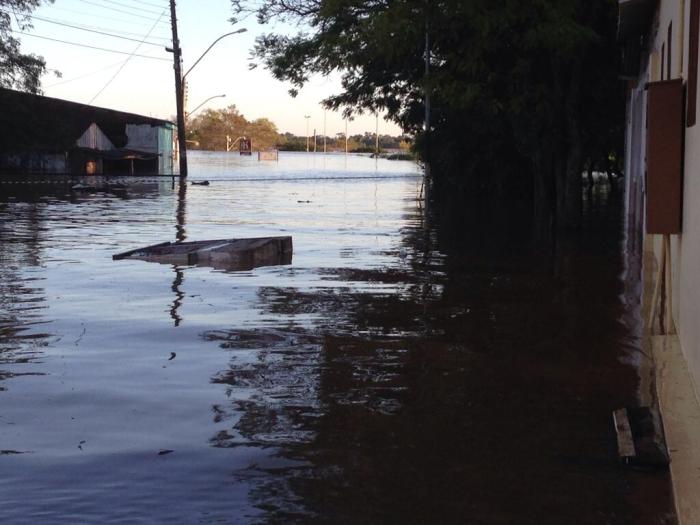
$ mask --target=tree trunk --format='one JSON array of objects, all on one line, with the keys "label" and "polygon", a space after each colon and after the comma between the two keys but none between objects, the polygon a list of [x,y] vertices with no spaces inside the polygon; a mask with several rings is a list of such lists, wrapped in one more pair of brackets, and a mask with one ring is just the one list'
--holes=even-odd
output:
[{"label": "tree trunk", "polygon": [[552,236],[552,232],[554,228],[554,191],[553,184],[554,175],[553,164],[550,158],[545,151],[540,151],[536,155],[533,161],[534,168],[533,173],[533,218],[534,236],[537,241],[544,242],[549,242]]},{"label": "tree trunk", "polygon": [[561,206],[558,210],[560,228],[569,229],[576,229],[580,227],[582,211],[583,167],[582,139],[581,135],[579,114],[580,102],[581,64],[577,61],[572,66],[569,76],[569,81],[566,96],[565,124],[566,128],[566,135],[565,154],[562,178],[563,187],[559,189],[562,200]]}]

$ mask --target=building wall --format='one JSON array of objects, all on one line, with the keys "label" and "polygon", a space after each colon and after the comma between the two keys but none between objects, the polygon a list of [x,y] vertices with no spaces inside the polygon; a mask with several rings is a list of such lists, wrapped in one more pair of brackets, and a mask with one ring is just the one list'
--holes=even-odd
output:
[{"label": "building wall", "polygon": [[[668,58],[661,53],[668,47],[668,26],[672,24],[671,78],[687,78],[688,65],[690,0],[661,0],[651,28],[646,63],[628,96],[626,171],[628,175],[627,188],[627,207],[631,232],[637,222],[638,227],[644,224],[644,212],[638,210],[639,201],[644,199],[645,162],[646,156],[646,98],[644,87],[645,82],[668,79]],[[671,266],[672,278],[671,301],[673,316],[683,352],[696,385],[700,385],[700,117],[697,125],[685,129],[683,208],[682,235],[671,235]],[[661,235],[646,235],[644,239],[645,249],[652,251],[660,262],[662,239]]]},{"label": "building wall", "polygon": [[[686,129],[683,203],[683,233],[673,244],[672,255],[674,263],[674,317],[683,351],[696,384],[700,386],[700,122],[694,126]],[[686,34],[684,41],[684,71],[687,71],[687,61],[689,42]],[[686,27],[689,27],[690,1],[683,7],[686,20]]]},{"label": "building wall", "polygon": [[0,172],[11,174],[29,173],[36,174],[60,174],[69,171],[69,165],[66,154],[38,153],[6,153],[0,154]]},{"label": "building wall", "polygon": [[173,162],[174,158],[173,143],[174,135],[172,127],[160,127],[158,137],[159,167],[159,174],[164,175],[173,174]]}]

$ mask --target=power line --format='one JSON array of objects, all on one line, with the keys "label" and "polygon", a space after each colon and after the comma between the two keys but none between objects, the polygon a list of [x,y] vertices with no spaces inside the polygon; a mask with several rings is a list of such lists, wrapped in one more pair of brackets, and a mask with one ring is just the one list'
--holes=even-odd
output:
[{"label": "power line", "polygon": [[[125,20],[112,17],[106,16],[100,13],[88,12],[56,6],[57,5],[53,4],[47,7],[53,10],[57,10],[89,17],[98,18],[102,21],[110,21],[120,23],[128,24],[131,26],[135,25],[139,25],[146,26],[145,22],[136,21],[132,20]],[[159,39],[170,40],[169,38],[158,36]]]},{"label": "power line", "polygon": [[[107,6],[88,0],[78,0],[84,3],[95,6],[105,9],[125,14],[135,17],[152,21],[154,20],[153,18],[137,14],[127,11]],[[158,20],[160,23],[160,18]],[[165,23],[167,22],[162,22]]]},{"label": "power line", "polygon": [[105,67],[73,78],[60,81],[43,87],[47,89],[51,88],[85,78],[108,70],[118,66],[122,64],[124,60],[120,60],[120,61]]},{"label": "power line", "polygon": [[135,57],[155,60],[164,61],[170,61],[170,59],[146,55],[134,54],[128,52],[110,49],[79,43],[67,41],[35,34],[12,30],[13,33],[19,34],[36,38],[67,44],[101,51],[119,54],[128,55]]},{"label": "power line", "polygon": [[33,15],[33,19],[53,24],[67,27],[77,29],[83,31],[94,33],[120,39],[127,40],[135,42],[139,42],[158,47],[163,47],[162,43],[147,42],[143,42],[135,38],[128,37],[93,29],[77,26],[75,25],[34,16]]},{"label": "power line", "polygon": [[138,7],[133,6],[112,0],[99,0],[102,2],[119,6],[136,11],[140,11],[146,13],[157,15],[160,13],[149,9],[145,9]]},{"label": "power line", "polygon": [[[114,34],[141,36],[143,33],[138,33],[96,26],[81,24],[76,25],[71,22],[68,22],[64,20],[41,17],[40,16],[25,14],[24,16],[32,19],[59,25],[64,25],[78,29],[85,30],[90,30],[94,32],[105,34],[111,36]],[[153,35],[149,38],[163,40],[168,42],[172,41],[170,37],[161,37]],[[4,12],[8,14],[16,14],[16,13],[0,8],[0,12]]]},{"label": "power line", "polygon": [[144,37],[141,43],[138,44],[130,55],[124,62],[121,66],[115,73],[100,90],[87,104],[91,104],[114,80],[124,68],[131,58],[138,55],[135,54],[141,46],[146,40],[150,35],[162,18],[166,11],[164,10],[154,22],[152,26]]},{"label": "power line", "polygon": [[159,9],[163,9],[167,8],[167,2],[164,4],[160,5],[144,1],[138,0],[128,0],[130,1],[141,5],[145,5]]}]

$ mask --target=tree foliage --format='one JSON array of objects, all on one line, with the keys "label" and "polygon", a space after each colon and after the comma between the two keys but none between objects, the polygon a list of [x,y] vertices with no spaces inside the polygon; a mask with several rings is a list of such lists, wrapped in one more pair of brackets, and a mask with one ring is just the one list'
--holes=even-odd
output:
[{"label": "tree foliage", "polygon": [[279,140],[279,136],[276,125],[268,119],[264,118],[248,121],[237,109],[234,104],[226,108],[218,110],[208,109],[191,120],[188,126],[188,139],[196,143],[195,148],[213,151],[226,151],[227,135],[233,141],[240,137],[252,138],[254,150],[266,150],[274,147]]},{"label": "tree foliage", "polygon": [[[269,33],[259,38],[254,53],[279,80],[291,82],[295,93],[315,74],[341,73],[342,90],[324,101],[327,107],[350,113],[382,110],[416,138],[419,149],[425,142],[422,138],[425,91],[430,91],[433,106],[430,139],[429,159],[436,182],[457,181],[471,189],[496,193],[525,190],[532,193],[537,217],[551,225],[576,226],[580,212],[583,168],[587,162],[620,150],[624,102],[623,87],[617,82],[616,0],[306,0],[233,0],[234,14],[254,12],[262,23],[275,19],[299,23],[296,34]],[[430,41],[430,74],[425,74],[424,51],[427,33]]]},{"label": "tree foliage", "polygon": [[45,1],[53,2],[53,0],[0,0],[0,87],[19,89],[25,91],[36,93],[40,90],[40,76],[46,72],[46,64],[42,57],[32,54],[22,54],[20,47],[20,41],[12,34],[12,20],[22,31],[32,27],[30,13]]}]

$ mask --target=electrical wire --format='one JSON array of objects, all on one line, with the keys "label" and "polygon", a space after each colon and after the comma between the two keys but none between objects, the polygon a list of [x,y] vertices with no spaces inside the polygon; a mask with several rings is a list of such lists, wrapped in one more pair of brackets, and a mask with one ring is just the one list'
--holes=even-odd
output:
[{"label": "electrical wire", "polygon": [[[126,24],[131,25],[129,26],[140,25],[147,28],[147,24],[143,22],[131,20],[127,20],[106,16],[101,13],[87,12],[63,7],[59,7],[54,4],[48,5],[47,9],[63,11],[69,13],[96,18],[98,18],[102,21],[108,21]],[[161,39],[165,39],[165,37],[159,37]],[[139,36],[142,33],[138,33]]]},{"label": "electrical wire", "polygon": [[138,44],[130,55],[116,72],[88,103],[91,104],[115,79],[124,68],[133,56],[139,56],[135,54],[141,46],[147,39],[158,24],[163,16],[166,12],[166,10],[163,10],[158,18],[154,22],[152,26],[144,37],[142,42]]},{"label": "electrical wire", "polygon": [[[78,0],[81,2],[91,5],[96,6],[101,8],[129,15],[135,17],[152,21],[153,18],[137,14],[127,11],[107,6],[88,0]],[[164,20],[162,23],[166,23]],[[160,16],[159,19],[160,23]]]},{"label": "electrical wire", "polygon": [[141,43],[158,47],[163,47],[162,43],[147,42],[143,42],[138,39],[97,30],[87,28],[78,26],[72,24],[46,19],[39,17],[31,17],[34,19],[53,24],[71,28],[83,31],[89,32],[106,36],[135,42],[141,42]]},{"label": "electrical wire", "polygon": [[[43,17],[35,15],[26,14],[22,16],[36,20],[74,28],[84,30],[89,30],[96,33],[105,34],[109,36],[116,34],[124,35],[141,36],[142,32],[138,33],[96,26],[81,24],[77,24],[63,20]],[[153,36],[153,34],[150,38],[170,42],[172,37]],[[17,13],[0,8],[0,12],[17,15]]]},{"label": "electrical wire", "polygon": [[42,86],[43,88],[48,89],[61,85],[75,81],[112,69],[122,64],[124,60],[120,60],[120,61],[100,69],[75,77],[57,82],[46,86]]},{"label": "electrical wire", "polygon": [[134,57],[164,61],[169,61],[171,59],[139,54],[135,54],[123,51],[109,49],[91,45],[67,41],[26,32],[11,30],[13,33],[61,43],[107,52],[126,55],[130,55]]},{"label": "electrical wire", "polygon": [[160,5],[144,1],[138,0],[128,0],[130,1],[141,5],[145,5],[159,9],[164,9],[168,7],[166,1],[164,4],[160,4]]},{"label": "electrical wire", "polygon": [[[159,15],[159,12],[148,9],[144,9],[140,7],[131,6],[127,4],[123,4],[123,3],[112,0],[99,0],[101,2],[119,6],[124,8],[142,12],[155,15]],[[163,7],[160,8],[163,9]]]}]

